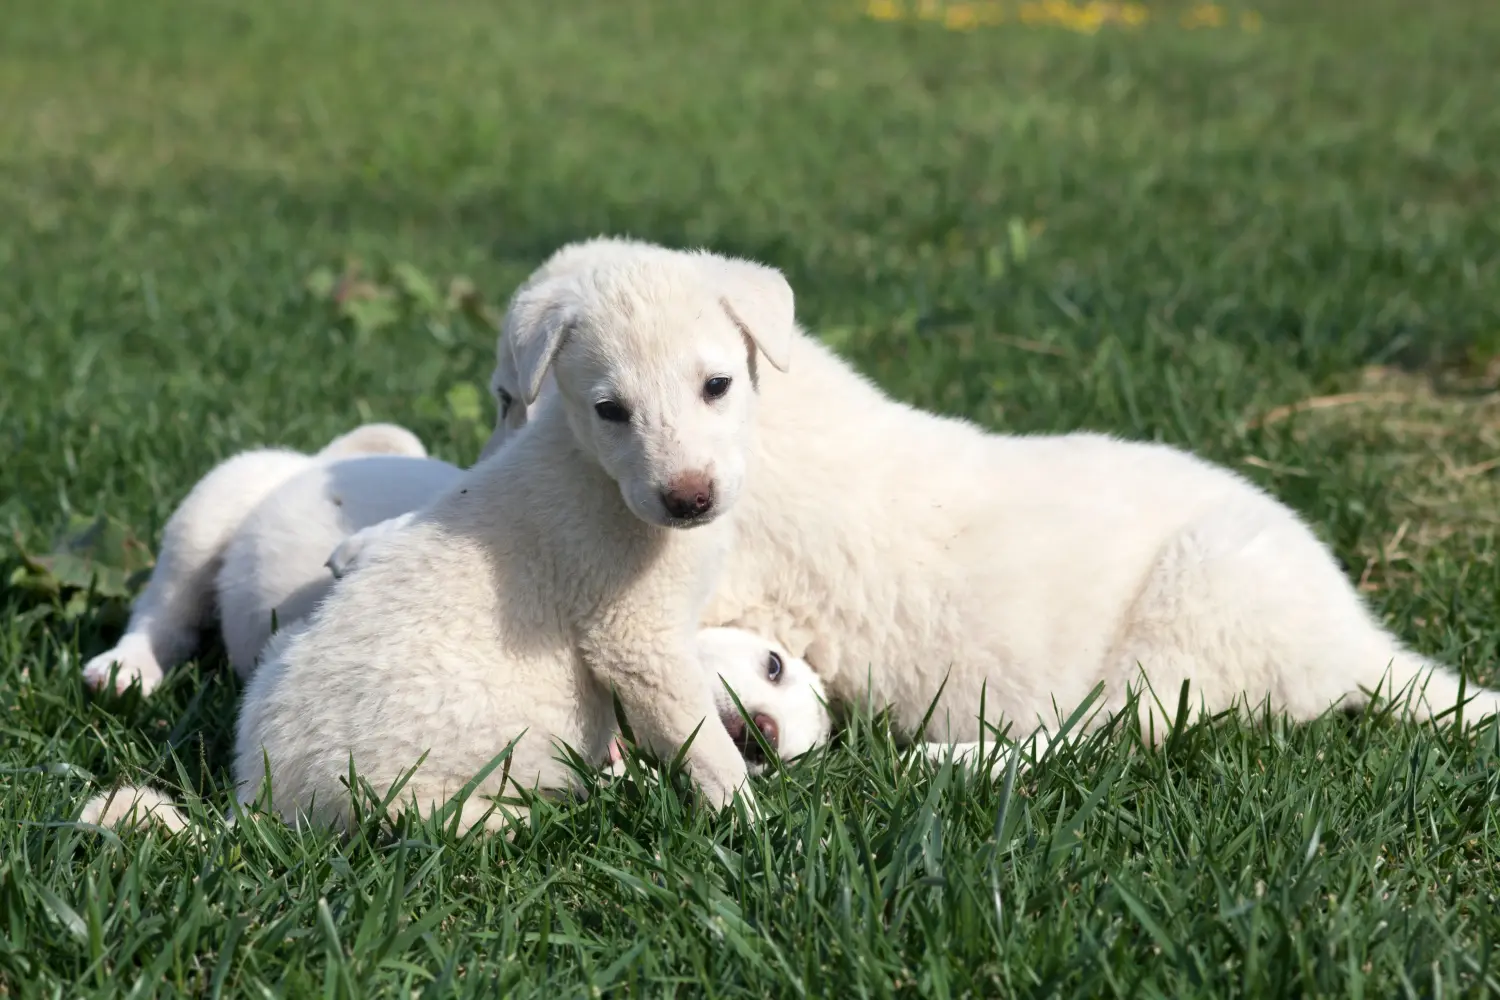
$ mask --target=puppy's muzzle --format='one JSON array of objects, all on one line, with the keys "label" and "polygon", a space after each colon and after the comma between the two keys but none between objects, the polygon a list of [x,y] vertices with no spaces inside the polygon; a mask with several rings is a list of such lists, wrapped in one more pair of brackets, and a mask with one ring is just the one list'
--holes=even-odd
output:
[{"label": "puppy's muzzle", "polygon": [[752,763],[763,763],[767,760],[761,742],[754,737],[757,729],[765,743],[773,750],[778,749],[779,727],[775,719],[769,715],[762,713],[753,713],[752,720],[756,729],[752,730],[743,717],[736,712],[731,711],[722,715],[721,720],[727,731],[745,759]]},{"label": "puppy's muzzle", "polygon": [[676,520],[691,521],[705,516],[713,509],[715,498],[714,483],[708,476],[698,473],[681,476],[660,494],[665,510]]}]

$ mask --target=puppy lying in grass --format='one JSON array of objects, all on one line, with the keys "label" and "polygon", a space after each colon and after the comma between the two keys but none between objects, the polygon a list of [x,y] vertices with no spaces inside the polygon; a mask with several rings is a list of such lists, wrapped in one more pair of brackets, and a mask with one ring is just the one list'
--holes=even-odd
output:
[{"label": "puppy lying in grass", "polygon": [[[1184,684],[1194,713],[1217,714],[1249,702],[1302,721],[1337,707],[1356,710],[1381,691],[1413,719],[1452,714],[1463,692],[1469,722],[1500,714],[1500,692],[1462,683],[1457,673],[1406,648],[1373,616],[1326,547],[1294,511],[1237,474],[1178,448],[1087,433],[1023,436],[998,434],[894,401],[795,324],[764,363],[752,371],[760,412],[735,515],[736,531],[701,622],[775,635],[819,673],[835,703],[872,702],[910,739],[975,741],[990,727],[1014,726],[1018,736],[1050,728],[1102,687],[1101,717],[1133,707],[1147,733],[1169,731]],[[661,277],[680,252],[604,238],[565,248],[554,258],[595,263],[549,276],[550,261],[527,287],[525,307],[506,316],[506,337],[530,344],[572,324],[609,327],[623,344],[640,329],[694,321],[679,290]],[[639,385],[600,379],[594,398],[609,406],[592,421],[580,411],[576,425],[605,448],[658,418]],[[634,258],[636,286],[615,293],[604,307],[580,299],[578,287]],[[763,294],[791,313],[791,289],[767,277]],[[1150,689],[1135,703],[1127,695],[1144,681]],[[614,310],[612,327],[598,319],[598,308]],[[539,384],[521,379],[530,403]],[[607,353],[617,346],[601,340],[592,349]]]},{"label": "puppy lying in grass", "polygon": [[[248,679],[272,635],[273,615],[280,628],[296,630],[335,584],[327,554],[359,529],[393,521],[440,495],[464,474],[456,466],[427,457],[421,442],[404,428],[376,423],[343,435],[314,456],[280,449],[249,451],[225,461],[201,480],[168,522],[158,562],[118,645],[88,662],[83,675],[90,687],[122,691],[136,683],[148,694],[169,670],[189,656],[216,609],[225,646],[236,672]],[[752,774],[767,764],[763,745],[790,760],[827,740],[830,726],[823,687],[809,667],[778,644],[737,629],[703,629],[696,638],[699,663],[712,688],[719,722],[746,759]],[[186,818],[163,794],[147,789],[124,788],[95,797],[85,808],[84,821],[111,824],[136,814],[154,816],[172,830],[181,828]],[[483,454],[495,453],[524,421],[507,423],[504,412]],[[620,772],[618,742],[611,742],[607,753],[593,762]],[[502,400],[510,390],[498,386],[496,393]]]}]

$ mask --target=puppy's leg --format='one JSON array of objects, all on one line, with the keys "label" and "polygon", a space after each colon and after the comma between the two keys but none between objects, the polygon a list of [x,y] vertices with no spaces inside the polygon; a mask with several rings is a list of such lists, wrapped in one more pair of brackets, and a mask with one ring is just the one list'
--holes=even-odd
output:
[{"label": "puppy's leg", "polygon": [[144,827],[148,821],[156,821],[169,833],[177,833],[187,828],[188,816],[175,805],[169,797],[154,789],[126,786],[93,797],[84,805],[78,822],[111,827]]},{"label": "puppy's leg", "polygon": [[126,631],[114,648],[91,659],[82,670],[86,685],[96,690],[106,685],[113,670],[117,693],[138,682],[147,695],[163,680],[164,672],[189,657],[214,610],[214,584],[228,543],[251,510],[269,493],[313,461],[308,456],[285,450],[259,450],[235,456],[216,467],[196,485],[169,520],[164,530],[159,556],[145,589],[135,602]]},{"label": "puppy's leg", "polygon": [[715,811],[731,803],[737,791],[752,813],[755,801],[747,782],[747,765],[725,728],[719,723],[715,700],[697,656],[690,631],[647,633],[641,623],[661,618],[659,609],[633,607],[619,609],[605,621],[586,631],[582,642],[586,661],[606,690],[615,690],[637,739],[663,759],[673,758],[691,738],[685,767],[705,800]]},{"label": "puppy's leg", "polygon": [[[1368,700],[1365,691],[1380,688],[1386,697],[1406,695],[1403,710],[1420,719],[1455,707],[1459,684],[1454,674],[1407,651],[1376,622],[1327,549],[1294,515],[1266,497],[1253,496],[1225,503],[1194,522],[1164,544],[1125,623],[1111,663],[1115,702],[1142,668],[1152,689],[1140,698],[1142,730],[1160,740],[1171,728],[1183,682],[1189,682],[1190,707],[1217,714],[1247,700],[1252,710],[1264,703],[1296,720],[1312,720],[1333,707],[1356,708]],[[1464,717],[1472,722],[1500,711],[1500,694],[1470,685]]]}]

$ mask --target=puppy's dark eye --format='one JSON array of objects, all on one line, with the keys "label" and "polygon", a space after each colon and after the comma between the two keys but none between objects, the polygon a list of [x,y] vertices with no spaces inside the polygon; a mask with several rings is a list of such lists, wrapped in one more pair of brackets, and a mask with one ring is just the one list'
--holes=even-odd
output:
[{"label": "puppy's dark eye", "polygon": [[503,389],[497,388],[496,391],[500,416],[503,420],[507,415],[514,401],[510,393]]},{"label": "puppy's dark eye", "polygon": [[720,398],[728,392],[732,380],[726,376],[715,376],[707,380],[704,385],[703,392],[705,399],[711,400]]},{"label": "puppy's dark eye", "polygon": [[783,673],[783,661],[779,654],[774,651],[770,651],[767,663],[767,676],[770,681],[774,683],[779,683]]},{"label": "puppy's dark eye", "polygon": [[630,420],[630,411],[614,400],[605,400],[596,403],[594,409],[599,418],[608,422],[617,423],[624,423]]}]

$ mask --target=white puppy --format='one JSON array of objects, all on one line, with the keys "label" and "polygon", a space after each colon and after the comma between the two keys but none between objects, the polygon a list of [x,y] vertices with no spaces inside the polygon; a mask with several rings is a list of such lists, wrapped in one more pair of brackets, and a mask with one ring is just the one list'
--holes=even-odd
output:
[{"label": "white puppy", "polygon": [[[692,640],[732,534],[732,519],[753,445],[760,358],[782,365],[793,328],[791,291],[777,273],[750,263],[638,247],[596,267],[549,275],[518,290],[506,317],[524,404],[535,404],[550,371],[556,379],[556,398],[531,415],[527,431],[469,471],[451,490],[368,552],[301,628],[277,636],[246,690],[236,745],[236,783],[242,798],[254,799],[268,776],[274,810],[340,822],[347,818],[349,764],[376,790],[388,790],[421,760],[400,795],[425,810],[450,798],[514,739],[518,741],[505,769],[490,772],[464,807],[462,823],[474,823],[506,785],[561,790],[575,781],[552,747],[561,740],[591,758],[605,753],[613,727],[611,689],[617,692],[635,734],[660,755],[672,754],[717,710]],[[689,773],[711,804],[724,805],[745,780],[746,764],[723,726],[699,730],[686,756]]]},{"label": "white puppy", "polygon": [[136,682],[149,695],[167,671],[188,658],[218,608],[229,658],[242,677],[250,671],[271,630],[271,611],[284,624],[308,612],[333,580],[323,565],[333,548],[352,532],[393,517],[425,501],[459,472],[448,464],[426,459],[400,466],[407,474],[392,477],[388,463],[426,455],[422,442],[403,427],[371,423],[338,438],[314,456],[283,449],[254,450],[226,459],[199,482],[166,523],[158,559],[146,588],[134,603],[127,629],[115,647],[91,659],[82,669],[86,684],[98,690],[113,678],[119,692]]},{"label": "white puppy", "polygon": [[[971,741],[981,736],[980,702],[992,724],[1014,723],[1021,736],[1053,723],[1103,682],[1105,711],[1118,710],[1142,673],[1170,716],[1186,680],[1194,707],[1217,713],[1245,699],[1306,720],[1336,705],[1357,707],[1377,688],[1409,694],[1409,710],[1420,717],[1455,706],[1458,678],[1405,648],[1376,622],[1329,552],[1295,513],[1235,473],[1165,445],[1128,442],[1090,433],[1027,438],[990,434],[965,421],[926,413],[892,400],[815,340],[798,331],[776,355],[796,362],[755,369],[762,411],[737,510],[735,544],[702,621],[777,636],[819,672],[836,703],[873,699],[913,738]],[[505,325],[523,354],[563,317],[621,337],[618,348],[602,337],[590,347],[604,357],[626,349],[636,331],[690,322],[702,299],[673,281],[667,260],[702,258],[620,241],[603,270],[637,257],[633,287],[620,287],[602,304],[620,319],[610,324],[579,311],[581,273],[539,274]],[[631,434],[575,416],[602,456],[656,423],[656,411],[636,409],[640,387],[601,380],[601,396],[618,405]],[[1472,719],[1500,711],[1500,693],[1470,686]],[[790,309],[790,290],[771,271],[759,282],[762,299]],[[1148,693],[1140,705],[1159,735],[1167,722]],[[605,239],[562,250],[574,260],[600,254]],[[653,502],[648,492],[628,501],[643,511]],[[938,706],[924,733],[917,732],[935,697]]]},{"label": "white puppy", "polygon": [[[555,388],[551,371],[545,371],[533,399],[522,391],[514,355],[505,339],[500,337],[496,363],[488,385],[496,407],[496,423],[494,431],[481,450],[478,461],[482,462],[496,451],[526,424],[530,410],[552,394]],[[591,267],[625,259],[647,244],[625,239],[600,239],[567,246],[557,252],[528,278],[528,286],[582,272]],[[362,528],[343,541],[330,556],[328,565],[335,577],[340,577],[351,568],[369,545],[410,523],[418,512],[411,511]]]},{"label": "white puppy", "polygon": [[[697,644],[700,666],[712,686],[718,720],[741,751],[752,774],[762,774],[768,763],[763,744],[773,750],[779,760],[792,760],[828,741],[831,725],[823,684],[805,661],[791,656],[781,645],[736,629],[704,629],[698,633]],[[189,817],[166,795],[152,788],[125,786],[94,796],[84,806],[79,821],[105,826],[129,825],[153,818],[172,833],[186,829]],[[616,775],[626,774],[620,740],[611,740],[603,757],[590,761]]]}]

